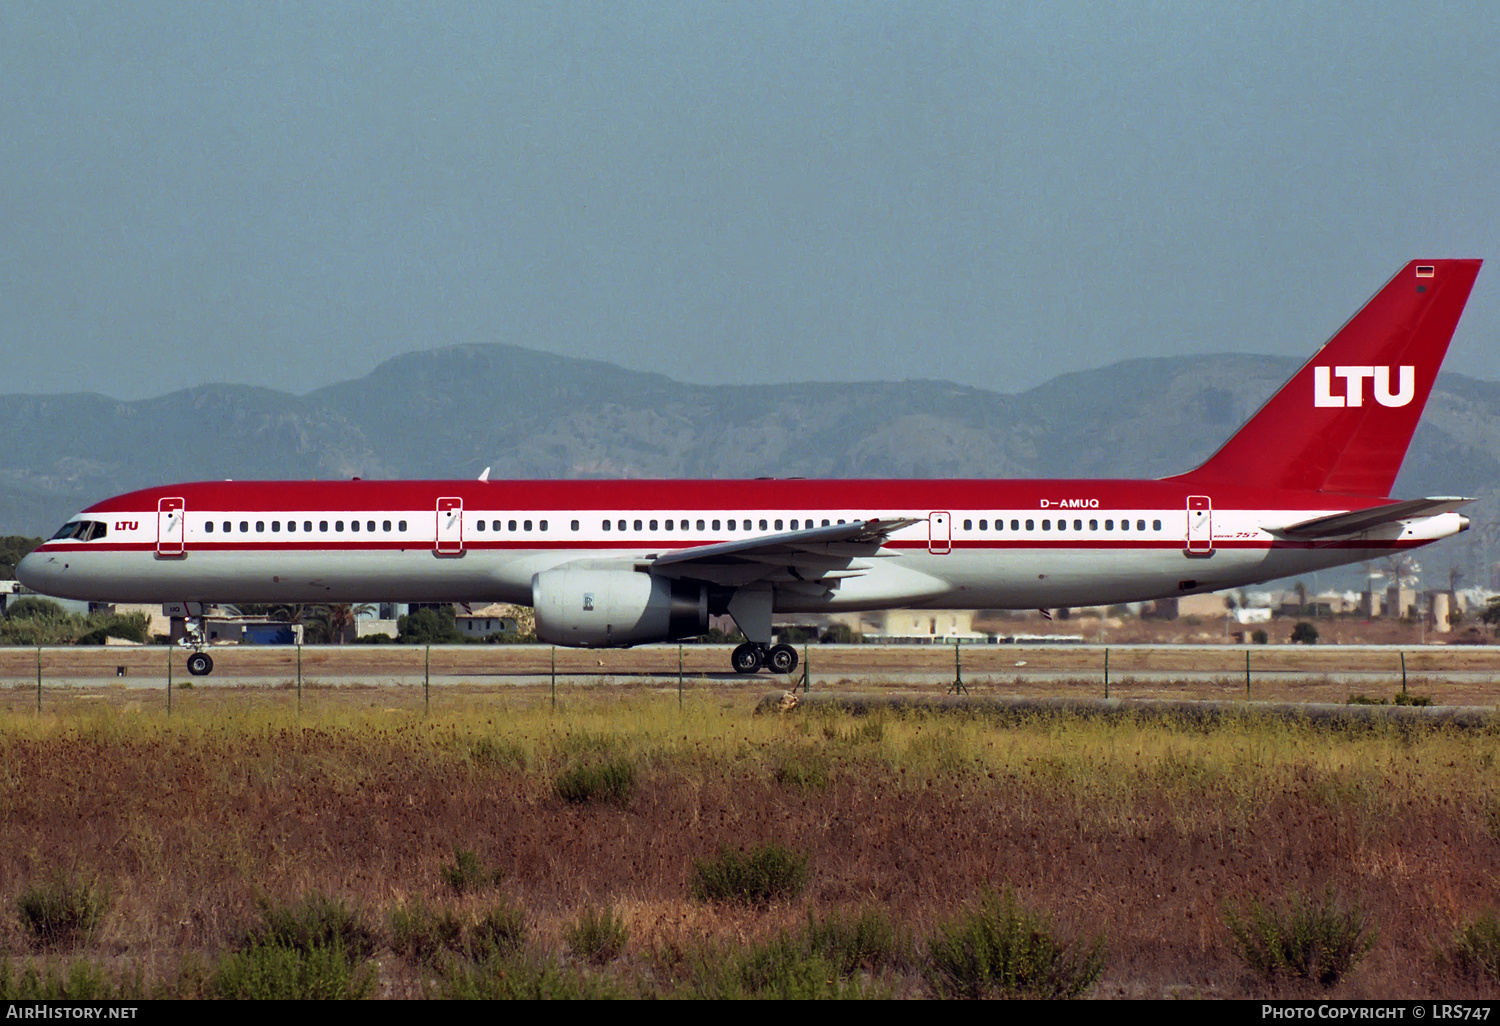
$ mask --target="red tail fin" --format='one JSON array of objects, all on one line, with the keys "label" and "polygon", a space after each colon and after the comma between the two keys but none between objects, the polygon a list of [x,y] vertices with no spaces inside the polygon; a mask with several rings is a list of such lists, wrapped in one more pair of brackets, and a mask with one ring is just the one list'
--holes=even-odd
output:
[{"label": "red tail fin", "polygon": [[1176,480],[1388,497],[1482,262],[1476,259],[1414,260],[1399,272],[1349,321],[1206,463]]}]

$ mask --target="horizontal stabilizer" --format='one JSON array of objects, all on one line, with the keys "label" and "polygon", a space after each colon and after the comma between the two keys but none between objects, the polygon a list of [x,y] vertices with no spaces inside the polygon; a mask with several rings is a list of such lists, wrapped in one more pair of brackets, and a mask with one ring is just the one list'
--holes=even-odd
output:
[{"label": "horizontal stabilizer", "polygon": [[1451,512],[1474,500],[1460,497],[1432,497],[1407,500],[1372,508],[1310,519],[1281,529],[1276,533],[1298,538],[1319,538],[1362,532],[1381,525]]}]

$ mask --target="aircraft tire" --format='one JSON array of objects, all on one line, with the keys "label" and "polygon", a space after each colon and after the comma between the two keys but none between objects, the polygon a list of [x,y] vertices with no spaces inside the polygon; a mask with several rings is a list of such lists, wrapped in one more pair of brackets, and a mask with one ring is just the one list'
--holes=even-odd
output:
[{"label": "aircraft tire", "polygon": [[735,648],[731,656],[731,661],[735,672],[744,674],[757,672],[762,666],[764,662],[763,648],[753,643],[745,643]]},{"label": "aircraft tire", "polygon": [[793,646],[785,644],[780,644],[771,648],[767,662],[772,672],[780,674],[790,674],[795,670],[798,664],[798,654]]},{"label": "aircraft tire", "polygon": [[192,676],[204,676],[210,674],[213,668],[213,659],[205,653],[198,652],[189,656],[187,660],[187,669]]}]

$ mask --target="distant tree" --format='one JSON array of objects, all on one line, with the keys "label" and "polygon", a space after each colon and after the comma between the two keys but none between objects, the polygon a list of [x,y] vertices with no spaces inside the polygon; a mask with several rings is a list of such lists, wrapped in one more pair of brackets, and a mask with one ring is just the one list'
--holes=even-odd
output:
[{"label": "distant tree", "polygon": [[1254,644],[1261,645],[1269,644],[1269,637],[1268,632],[1263,629],[1257,629],[1252,634],[1252,640]]},{"label": "distant tree", "polygon": [[465,639],[456,626],[456,615],[451,607],[432,608],[427,606],[397,619],[398,642],[406,644],[444,644],[461,642]]},{"label": "distant tree", "polygon": [[835,623],[826,628],[818,640],[823,644],[859,644],[863,637],[847,624]]},{"label": "distant tree", "polygon": [[31,596],[26,596],[8,604],[5,613],[7,618],[12,620],[31,619],[64,619],[68,615],[60,604],[50,599]]},{"label": "distant tree", "polygon": [[1291,637],[1291,642],[1311,645],[1317,643],[1319,633],[1314,625],[1302,620],[1295,625]]},{"label": "distant tree", "polygon": [[42,543],[44,539],[37,537],[15,536],[2,536],[0,540],[0,579],[9,580],[15,579],[15,567],[22,558]]},{"label": "distant tree", "polygon": [[1500,627],[1500,595],[1491,597],[1488,601],[1488,604],[1484,611],[1480,613],[1480,619],[1485,623],[1493,627]]}]

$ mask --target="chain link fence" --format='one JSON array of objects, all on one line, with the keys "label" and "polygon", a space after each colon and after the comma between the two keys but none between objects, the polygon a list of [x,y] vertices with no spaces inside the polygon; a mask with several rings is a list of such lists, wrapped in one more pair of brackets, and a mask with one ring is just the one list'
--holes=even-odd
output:
[{"label": "chain link fence", "polygon": [[948,693],[996,696],[1328,702],[1430,700],[1434,705],[1500,705],[1500,646],[1257,646],[1201,645],[1106,646],[1067,644],[810,645],[798,646],[799,664],[793,674],[735,674],[729,666],[730,645],[654,645],[625,650],[578,650],[539,645],[367,646],[227,646],[211,648],[214,670],[205,677],[187,673],[187,650],[162,646],[22,648],[0,649],[0,678],[9,708],[58,706],[121,694],[144,707],[197,699],[230,702],[249,691],[266,701],[298,705],[321,693],[337,692],[344,700],[367,691],[371,706],[428,709],[446,692],[523,690],[558,695],[630,689],[677,693],[706,689]]}]

